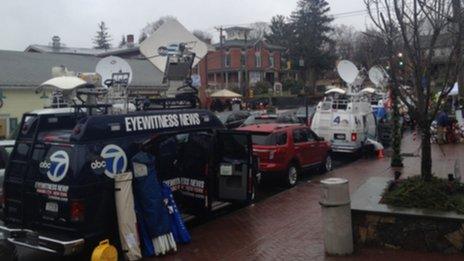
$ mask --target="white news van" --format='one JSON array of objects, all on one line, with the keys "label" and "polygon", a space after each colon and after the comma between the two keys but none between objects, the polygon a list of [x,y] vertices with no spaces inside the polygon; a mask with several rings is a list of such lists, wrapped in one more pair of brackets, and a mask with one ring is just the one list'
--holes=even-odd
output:
[{"label": "white news van", "polygon": [[[319,136],[332,143],[332,150],[335,152],[354,153],[360,150],[364,145],[368,138],[376,139],[376,122],[369,99],[363,95],[346,96],[344,90],[339,89],[327,92],[328,96],[318,104],[313,119],[311,127],[314,132]],[[332,96],[328,95],[336,94]]]}]

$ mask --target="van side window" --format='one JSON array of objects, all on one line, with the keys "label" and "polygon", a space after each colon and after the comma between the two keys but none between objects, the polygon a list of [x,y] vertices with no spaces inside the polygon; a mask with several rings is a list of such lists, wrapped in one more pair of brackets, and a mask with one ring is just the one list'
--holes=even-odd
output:
[{"label": "van side window", "polygon": [[306,142],[308,141],[308,137],[307,132],[303,129],[297,129],[293,131],[293,137],[294,143],[301,143]]}]

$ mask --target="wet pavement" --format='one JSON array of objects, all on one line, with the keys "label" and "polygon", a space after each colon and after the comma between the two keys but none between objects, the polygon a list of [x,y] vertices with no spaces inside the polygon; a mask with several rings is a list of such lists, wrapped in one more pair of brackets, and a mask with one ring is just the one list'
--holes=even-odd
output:
[{"label": "wet pavement", "polygon": [[[208,223],[192,228],[191,233],[193,240],[190,244],[181,246],[178,253],[162,258],[166,260],[342,260],[408,260],[412,259],[423,260],[464,260],[464,255],[444,255],[437,253],[430,253],[410,251],[377,249],[373,248],[357,249],[353,255],[348,257],[330,257],[325,255],[324,248],[321,208],[319,204],[320,194],[319,183],[321,179],[332,177],[341,177],[349,179],[351,193],[355,190],[370,177],[378,176],[391,177],[392,171],[388,157],[383,159],[361,159],[353,163],[341,167],[325,175],[316,175],[304,180],[295,188],[284,191],[264,200],[225,216],[220,217]],[[454,164],[464,153],[464,145],[450,145],[440,146],[434,145],[433,150],[434,165],[433,169],[435,173],[447,173],[454,168]],[[420,169],[420,157],[413,156],[405,158],[404,176],[418,174]],[[419,143],[412,140],[412,135],[406,134],[403,144],[403,151],[410,154],[418,153]]]}]

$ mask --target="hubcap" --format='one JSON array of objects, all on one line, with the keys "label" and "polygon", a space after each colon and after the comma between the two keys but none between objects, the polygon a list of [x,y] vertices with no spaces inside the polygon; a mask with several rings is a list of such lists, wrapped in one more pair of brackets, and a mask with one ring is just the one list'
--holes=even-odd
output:
[{"label": "hubcap", "polygon": [[288,176],[289,184],[292,185],[296,184],[297,180],[297,171],[295,167],[291,167],[289,170]]},{"label": "hubcap", "polygon": [[331,157],[329,156],[327,156],[326,161],[326,162],[325,166],[327,171],[330,171],[332,167]]}]

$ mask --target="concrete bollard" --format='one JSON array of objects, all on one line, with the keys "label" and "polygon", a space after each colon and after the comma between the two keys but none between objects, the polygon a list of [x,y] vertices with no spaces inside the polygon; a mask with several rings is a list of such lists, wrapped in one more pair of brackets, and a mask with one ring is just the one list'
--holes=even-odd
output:
[{"label": "concrete bollard", "polygon": [[351,215],[349,187],[348,180],[340,178],[330,178],[321,181],[322,188],[322,192],[320,204],[322,207],[322,215],[324,227],[324,241],[326,253],[330,255],[347,255],[353,253],[353,241]]}]

